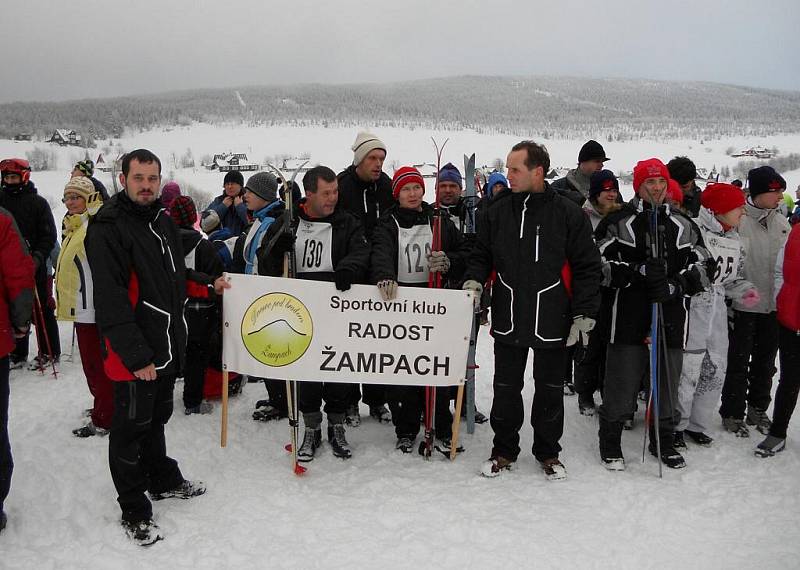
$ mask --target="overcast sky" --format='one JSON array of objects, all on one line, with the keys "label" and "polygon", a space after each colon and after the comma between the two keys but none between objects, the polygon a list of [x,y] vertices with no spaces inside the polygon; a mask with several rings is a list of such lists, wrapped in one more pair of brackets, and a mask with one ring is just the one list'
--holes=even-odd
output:
[{"label": "overcast sky", "polygon": [[4,68],[0,80],[0,101],[59,100],[157,92],[193,88],[309,82],[340,83],[400,80],[469,74],[492,75],[558,75],[710,81],[800,91],[800,0],[605,0],[601,2],[506,0],[403,0],[376,2],[365,0],[230,0],[226,1],[190,0],[3,0],[4,14],[0,45]]}]

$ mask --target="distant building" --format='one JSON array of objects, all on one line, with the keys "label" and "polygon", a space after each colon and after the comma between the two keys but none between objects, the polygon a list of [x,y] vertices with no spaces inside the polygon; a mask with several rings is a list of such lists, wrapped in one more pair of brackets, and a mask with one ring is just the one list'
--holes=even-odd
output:
[{"label": "distant building", "polygon": [[749,157],[763,159],[768,159],[774,157],[775,153],[766,148],[762,146],[756,146],[748,149],[742,150],[737,153],[730,155],[733,157]]},{"label": "distant building", "polygon": [[32,133],[17,133],[13,138],[14,141],[31,141],[32,139]]},{"label": "distant building", "polygon": [[220,154],[215,154],[210,165],[206,165],[209,170],[219,170],[220,172],[237,171],[257,171],[261,168],[258,164],[250,162],[245,153],[224,153]]},{"label": "distant building", "polygon": [[300,174],[302,174],[310,170],[312,167],[310,160],[310,156],[302,156],[298,157],[284,158],[280,168],[283,172],[292,173],[296,171]]},{"label": "distant building", "polygon": [[73,146],[81,146],[82,142],[82,137],[75,130],[56,129],[51,136],[46,142],[56,143],[62,146],[72,145]]}]

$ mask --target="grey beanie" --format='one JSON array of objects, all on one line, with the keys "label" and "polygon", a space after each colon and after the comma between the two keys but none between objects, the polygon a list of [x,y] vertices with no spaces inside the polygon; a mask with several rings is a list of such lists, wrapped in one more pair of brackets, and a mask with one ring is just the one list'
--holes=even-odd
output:
[{"label": "grey beanie", "polygon": [[244,189],[250,191],[268,202],[272,202],[278,199],[277,190],[278,192],[278,180],[274,174],[267,172],[260,172],[255,174],[248,179]]},{"label": "grey beanie", "polygon": [[371,133],[364,131],[358,133],[354,143],[351,147],[351,149],[354,153],[353,165],[359,165],[363,160],[372,150],[379,149],[383,150],[386,154],[386,146],[378,137]]}]

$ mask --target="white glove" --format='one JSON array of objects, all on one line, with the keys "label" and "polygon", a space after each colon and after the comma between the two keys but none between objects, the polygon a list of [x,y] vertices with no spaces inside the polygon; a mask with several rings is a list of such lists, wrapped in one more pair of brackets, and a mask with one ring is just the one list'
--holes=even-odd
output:
[{"label": "white glove", "polygon": [[589,334],[595,326],[595,320],[591,318],[582,316],[579,316],[574,318],[566,343],[566,346],[572,346],[580,341],[583,346],[588,346]]},{"label": "white glove", "polygon": [[396,281],[389,279],[379,281],[377,285],[384,301],[391,301],[395,299],[397,294],[398,285]]},{"label": "white glove", "polygon": [[432,251],[427,257],[428,264],[430,272],[437,272],[446,273],[450,267],[450,261],[447,256],[443,251]]},{"label": "white glove", "polygon": [[475,292],[474,299],[474,307],[476,310],[480,308],[481,295],[483,290],[482,284],[475,280],[466,280],[462,286],[462,290]]}]

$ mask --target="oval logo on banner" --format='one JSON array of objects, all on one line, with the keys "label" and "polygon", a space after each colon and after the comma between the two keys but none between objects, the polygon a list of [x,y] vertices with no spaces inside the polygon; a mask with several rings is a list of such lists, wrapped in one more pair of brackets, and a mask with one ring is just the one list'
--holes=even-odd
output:
[{"label": "oval logo on banner", "polygon": [[274,367],[282,367],[293,363],[302,357],[310,345],[313,335],[313,325],[310,313],[302,302],[295,297],[286,293],[274,292],[262,296],[255,300],[245,312],[241,326],[241,333],[243,342],[250,355],[263,364]]}]

